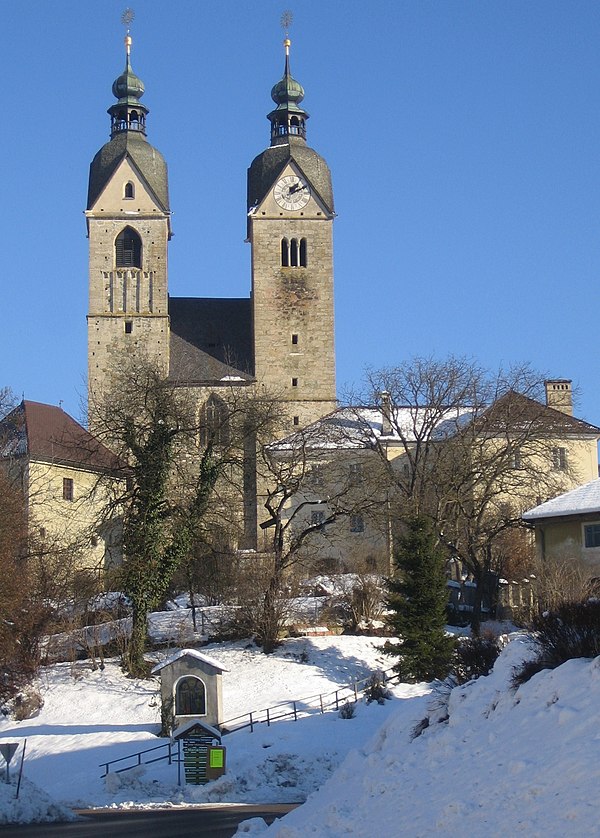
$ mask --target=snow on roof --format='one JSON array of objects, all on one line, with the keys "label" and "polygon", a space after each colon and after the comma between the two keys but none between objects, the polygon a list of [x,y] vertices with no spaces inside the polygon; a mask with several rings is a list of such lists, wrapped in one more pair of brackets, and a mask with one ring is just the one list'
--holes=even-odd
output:
[{"label": "snow on roof", "polygon": [[200,661],[209,665],[222,672],[230,671],[213,658],[203,654],[194,649],[183,649],[153,667],[150,674],[155,674],[161,671],[166,666],[173,663],[179,659],[188,656],[193,657]]},{"label": "snow on roof", "polygon": [[[269,447],[280,450],[291,449],[300,444],[309,449],[335,449],[364,448],[374,443],[380,438],[390,442],[399,441],[414,442],[432,422],[432,407],[394,407],[390,434],[383,434],[383,413],[381,407],[343,407],[311,424],[302,430],[274,443]],[[453,435],[471,419],[476,411],[471,407],[451,408],[438,418],[430,433],[425,431],[433,439],[444,439]]]},{"label": "snow on roof", "polygon": [[600,512],[600,478],[596,478],[588,483],[562,494],[523,513],[522,518],[526,521],[533,521],[548,518]]}]

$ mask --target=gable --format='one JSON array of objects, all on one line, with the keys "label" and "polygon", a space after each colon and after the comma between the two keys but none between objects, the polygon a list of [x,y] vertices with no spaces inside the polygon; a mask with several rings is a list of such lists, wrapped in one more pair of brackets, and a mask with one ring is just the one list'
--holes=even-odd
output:
[{"label": "gable", "polygon": [[[289,159],[283,166],[275,177],[272,186],[266,193],[263,199],[256,207],[251,210],[251,214],[257,217],[264,216],[270,218],[292,217],[291,218],[317,219],[330,218],[331,214],[309,178],[295,160]],[[310,197],[307,204],[300,209],[290,210],[283,208],[276,202],[274,195],[274,188],[281,179],[289,176],[296,177],[307,183],[310,189]]]},{"label": "gable", "polygon": [[[127,153],[117,164],[110,178],[106,183],[95,204],[91,209],[136,215],[140,213],[150,213],[162,210],[156,197],[131,156]],[[130,184],[133,197],[126,197],[126,184]]]},{"label": "gable", "polygon": [[87,206],[88,212],[97,206],[98,200],[123,159],[128,156],[143,179],[150,194],[154,196],[156,207],[168,214],[169,208],[167,166],[162,155],[137,132],[124,132],[118,134],[101,148],[95,156],[90,166]]},{"label": "gable", "polygon": [[326,161],[311,148],[303,144],[296,143],[292,146],[286,143],[268,148],[255,158],[248,171],[247,206],[249,210],[260,205],[267,196],[286,166],[292,162],[310,185],[313,193],[323,205],[328,217],[333,217],[334,211],[331,177]]}]

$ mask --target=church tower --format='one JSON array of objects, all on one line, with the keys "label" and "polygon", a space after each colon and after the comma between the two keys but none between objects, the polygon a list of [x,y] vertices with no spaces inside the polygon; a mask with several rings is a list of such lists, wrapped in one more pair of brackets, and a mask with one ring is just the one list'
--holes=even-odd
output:
[{"label": "church tower", "polygon": [[332,228],[334,213],[330,171],[325,160],[306,144],[306,122],[309,115],[301,106],[305,90],[291,75],[289,57],[290,41],[286,37],[284,76],[270,91],[276,107],[267,115],[271,125],[271,145],[253,161],[248,171],[248,237],[252,253],[252,303],[255,376],[259,385],[286,404],[291,430],[316,420],[336,408],[334,339],[333,260]]},{"label": "church tower", "polygon": [[131,38],[128,34],[125,40],[126,58],[125,69],[111,87],[117,101],[108,110],[111,120],[110,141],[101,148],[91,163],[86,214],[89,243],[88,378],[88,392],[91,412],[95,392],[101,393],[106,375],[127,357],[137,353],[156,360],[167,374],[169,366],[169,331],[167,269],[167,246],[171,236],[167,168],[163,156],[146,140],[146,121],[148,110],[141,102],[145,87],[130,67]]}]

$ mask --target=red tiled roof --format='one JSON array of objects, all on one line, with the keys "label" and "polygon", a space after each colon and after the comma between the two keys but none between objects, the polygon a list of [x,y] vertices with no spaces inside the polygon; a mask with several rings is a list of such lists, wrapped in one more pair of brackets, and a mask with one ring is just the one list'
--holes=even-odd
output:
[{"label": "red tiled roof", "polygon": [[67,463],[80,467],[98,470],[118,470],[119,462],[116,456],[62,409],[58,407],[32,401],[25,400],[0,422],[0,456],[20,456],[25,455],[34,460]]}]

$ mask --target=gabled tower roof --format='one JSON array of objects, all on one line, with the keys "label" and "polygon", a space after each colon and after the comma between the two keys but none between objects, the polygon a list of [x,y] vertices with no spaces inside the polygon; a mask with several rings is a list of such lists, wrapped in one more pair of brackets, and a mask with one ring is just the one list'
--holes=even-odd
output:
[{"label": "gabled tower roof", "polygon": [[146,136],[146,118],[149,109],[139,101],[144,93],[144,84],[132,70],[130,57],[132,40],[128,34],[125,39],[126,59],[124,72],[113,82],[112,91],[117,101],[107,109],[111,119],[111,139],[96,155],[90,167],[87,208],[91,209],[123,159],[129,157],[134,166],[145,181],[159,206],[164,212],[169,213],[168,179],[166,162],[158,150],[148,143]]},{"label": "gabled tower roof", "polygon": [[310,115],[299,106],[304,97],[304,88],[291,76],[289,54],[291,42],[286,38],[284,42],[285,52],[284,74],[281,80],[274,85],[270,93],[277,107],[269,113],[267,117],[271,123],[271,145],[253,161],[248,171],[248,187],[247,204],[249,209],[261,202],[289,161],[293,161],[299,170],[310,183],[312,188],[329,212],[333,213],[333,193],[329,168],[325,160],[306,144],[306,121]]}]

